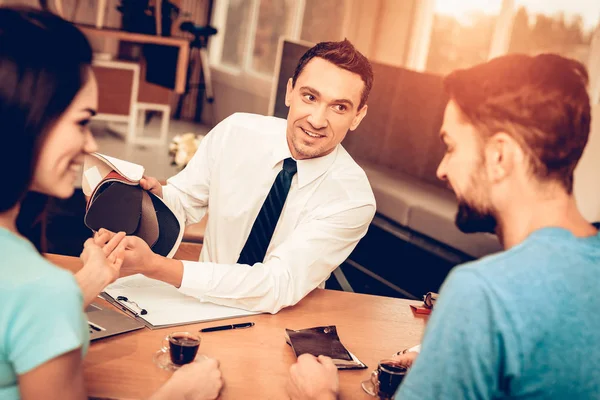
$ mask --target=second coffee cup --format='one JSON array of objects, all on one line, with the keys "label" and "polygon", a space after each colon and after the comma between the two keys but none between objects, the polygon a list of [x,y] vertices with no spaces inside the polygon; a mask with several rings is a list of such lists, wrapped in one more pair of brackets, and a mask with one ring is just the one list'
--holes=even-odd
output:
[{"label": "second coffee cup", "polygon": [[174,365],[182,365],[193,362],[197,355],[201,340],[197,334],[190,332],[174,332],[163,338],[163,351],[169,352],[171,361]]}]

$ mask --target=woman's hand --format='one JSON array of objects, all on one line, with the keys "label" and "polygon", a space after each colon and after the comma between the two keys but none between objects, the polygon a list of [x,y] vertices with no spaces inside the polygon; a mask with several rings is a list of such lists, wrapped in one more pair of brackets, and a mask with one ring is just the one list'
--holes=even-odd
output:
[{"label": "woman's hand", "polygon": [[88,239],[84,244],[84,249],[80,256],[84,264],[81,270],[75,274],[76,279],[82,291],[84,299],[84,306],[89,305],[106,286],[114,281],[119,277],[120,269],[123,263],[124,255],[122,252],[113,252],[126,235],[123,231],[109,238],[105,235],[96,234],[93,238]]}]

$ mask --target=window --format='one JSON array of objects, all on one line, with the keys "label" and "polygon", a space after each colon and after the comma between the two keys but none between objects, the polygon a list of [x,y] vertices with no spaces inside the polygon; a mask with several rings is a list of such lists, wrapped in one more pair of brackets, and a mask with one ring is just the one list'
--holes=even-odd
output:
[{"label": "window", "polygon": [[306,0],[300,39],[315,43],[322,41],[337,41],[343,39],[344,35],[345,19],[350,7],[345,7],[347,1],[343,0]]},{"label": "window", "polygon": [[230,0],[224,31],[224,37],[223,50],[221,62],[226,65],[234,67],[241,67],[244,55],[245,39],[247,37],[249,28],[249,19],[252,3],[246,0]]},{"label": "window", "polygon": [[509,53],[537,54],[547,52],[556,53],[579,61],[586,65],[590,78],[590,94],[593,103],[600,103],[600,2],[586,0],[419,0],[414,19],[411,49],[406,66],[416,70],[444,74],[458,68],[466,68],[494,57]]},{"label": "window", "polygon": [[211,39],[210,60],[212,65],[238,75],[247,74],[270,82],[273,75],[276,61],[278,44],[281,36],[313,42],[328,40],[342,40],[344,35],[350,0],[223,0],[216,2],[213,23],[221,33]]},{"label": "window", "polygon": [[468,67],[472,65],[486,61],[489,53],[495,26],[502,4],[501,0],[474,1],[454,0],[436,0],[435,3],[429,50],[426,65],[426,70],[435,73],[446,74],[455,69]]},{"label": "window", "polygon": [[550,1],[516,0],[515,4],[516,10],[513,21],[512,32],[508,52],[534,54],[550,52],[559,54],[574,59],[586,64],[590,61],[590,51],[592,38],[600,17],[600,2],[585,0],[571,0],[559,3]]},{"label": "window", "polygon": [[252,70],[253,70],[265,75],[272,75],[274,72],[279,36],[290,36],[293,22],[292,19],[296,0],[261,0],[260,5],[252,54]]}]

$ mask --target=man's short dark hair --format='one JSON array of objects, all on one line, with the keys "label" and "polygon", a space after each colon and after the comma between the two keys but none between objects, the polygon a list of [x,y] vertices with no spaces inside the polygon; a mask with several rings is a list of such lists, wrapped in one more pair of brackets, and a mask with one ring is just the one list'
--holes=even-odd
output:
[{"label": "man's short dark hair", "polygon": [[533,56],[514,54],[500,57],[468,69],[454,71],[445,78],[444,84],[450,98],[456,102],[462,112],[485,139],[498,132],[504,132],[512,136],[527,153],[532,174],[540,181],[557,181],[571,194],[573,187],[573,173],[588,140],[591,119],[589,98],[587,90],[588,75],[584,66],[579,62],[553,54],[544,54]]},{"label": "man's short dark hair", "polygon": [[292,78],[292,86],[295,86],[298,77],[309,61],[316,57],[322,58],[338,67],[359,75],[364,83],[360,104],[358,108],[360,110],[366,103],[373,84],[373,73],[371,65],[368,59],[355,48],[349,40],[345,39],[343,41],[335,42],[322,42],[317,44],[307,51],[300,59]]}]

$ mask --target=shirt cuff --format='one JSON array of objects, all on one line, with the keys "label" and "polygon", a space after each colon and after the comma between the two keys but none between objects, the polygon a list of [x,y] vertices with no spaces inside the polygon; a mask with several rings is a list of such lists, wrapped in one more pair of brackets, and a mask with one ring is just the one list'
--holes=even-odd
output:
[{"label": "shirt cuff", "polygon": [[183,265],[183,274],[181,284],[179,291],[184,294],[203,300],[204,296],[212,285],[213,267],[211,263],[188,261],[181,261]]},{"label": "shirt cuff", "polygon": [[413,352],[420,353],[421,349],[421,344],[417,345],[408,349],[407,352]]},{"label": "shirt cuff", "polygon": [[174,195],[173,192],[172,194],[173,190],[168,184],[163,186],[162,187],[163,199],[164,201],[169,207],[174,208],[175,203],[173,200]]},{"label": "shirt cuff", "polygon": [[186,216],[182,206],[178,201],[177,194],[173,192],[177,189],[175,189],[167,184],[167,185],[162,186],[163,200],[180,221],[182,221],[184,226],[186,225]]}]

